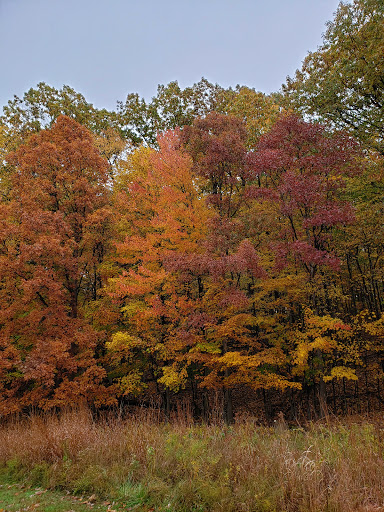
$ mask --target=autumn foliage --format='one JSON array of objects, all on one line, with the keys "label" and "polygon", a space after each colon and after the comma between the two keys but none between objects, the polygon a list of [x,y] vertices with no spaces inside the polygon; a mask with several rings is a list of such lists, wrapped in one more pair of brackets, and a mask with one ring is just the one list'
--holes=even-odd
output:
[{"label": "autumn foliage", "polygon": [[1,245],[0,268],[1,325],[0,344],[2,350],[1,365],[1,412],[5,413],[32,405],[44,408],[102,398],[104,394],[102,383],[105,372],[96,357],[103,336],[94,330],[85,317],[87,303],[96,297],[100,282],[98,267],[103,258],[108,236],[110,213],[108,204],[107,179],[107,165],[93,146],[91,137],[87,130],[68,118],[60,117],[52,129],[36,134],[7,158],[12,167],[10,196],[1,205]]},{"label": "autumn foliage", "polygon": [[[123,135],[112,125],[91,132],[69,117],[59,115],[50,128],[14,138],[15,126],[3,129],[1,189],[0,254],[0,411],[2,415],[35,407],[45,409],[84,402],[96,407],[119,403],[157,403],[168,416],[174,407],[187,403],[195,416],[209,419],[213,405],[220,406],[224,420],[232,422],[236,412],[263,407],[263,415],[270,419],[280,409],[293,417],[345,411],[352,392],[358,405],[362,394],[380,402],[383,361],[382,280],[383,237],[371,213],[380,210],[372,180],[382,186],[382,161],[380,155],[364,153],[350,136],[275,108],[272,102],[241,88],[226,97],[228,113],[204,112],[184,125],[160,134],[155,145],[123,148]],[[183,94],[175,89],[163,89],[162,95]]]}]

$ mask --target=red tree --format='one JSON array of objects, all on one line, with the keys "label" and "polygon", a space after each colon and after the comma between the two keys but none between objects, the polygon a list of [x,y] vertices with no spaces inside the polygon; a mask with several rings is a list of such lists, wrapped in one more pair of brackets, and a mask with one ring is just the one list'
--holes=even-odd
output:
[{"label": "red tree", "polygon": [[279,265],[283,265],[286,259],[290,257],[301,263],[308,273],[312,279],[320,266],[337,267],[338,259],[332,248],[332,229],[348,224],[355,218],[350,204],[342,199],[342,193],[345,187],[345,176],[356,171],[357,144],[350,138],[340,133],[329,134],[322,125],[308,123],[293,115],[282,117],[268,134],[262,137],[255,152],[249,155],[249,164],[253,168],[254,178],[258,183],[248,194],[272,201],[276,207],[276,213],[280,218],[279,242],[276,246],[278,253]]}]

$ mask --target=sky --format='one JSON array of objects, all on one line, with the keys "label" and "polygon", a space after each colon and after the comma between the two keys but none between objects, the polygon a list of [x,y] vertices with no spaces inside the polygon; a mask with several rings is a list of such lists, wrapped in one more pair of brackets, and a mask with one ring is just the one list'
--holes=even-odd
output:
[{"label": "sky", "polygon": [[332,19],[339,0],[0,0],[0,106],[5,105],[15,94],[20,97],[30,88],[42,81],[59,89],[65,84],[72,87],[98,108],[115,109],[117,100],[125,100],[127,93],[135,92],[148,100],[156,94],[157,85],[177,80],[182,88],[192,85],[203,77],[224,87],[246,85],[266,93],[279,90],[288,75],[292,76],[308,52],[313,51],[321,44],[326,22]]}]

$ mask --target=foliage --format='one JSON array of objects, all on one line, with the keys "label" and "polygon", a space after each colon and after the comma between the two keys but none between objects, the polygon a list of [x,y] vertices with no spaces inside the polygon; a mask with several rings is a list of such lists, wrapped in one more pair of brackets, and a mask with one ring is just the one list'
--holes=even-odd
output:
[{"label": "foliage", "polygon": [[304,61],[301,69],[293,79],[289,78],[283,88],[284,104],[298,109],[302,112],[332,122],[334,126],[346,129],[370,147],[384,153],[384,133],[383,129],[384,111],[383,98],[384,88],[382,79],[384,70],[384,32],[383,28],[384,8],[382,0],[353,0],[353,2],[341,2],[338,8],[333,21],[328,23],[322,46],[315,52],[309,54]]},{"label": "foliage", "polygon": [[105,110],[98,110],[92,104],[88,103],[82,94],[78,93],[70,86],[64,85],[62,89],[58,90],[40,81],[36,89],[30,88],[21,99],[15,95],[14,99],[10,100],[3,110],[2,122],[18,131],[23,136],[37,132],[43,129],[50,128],[60,115],[65,115],[73,119],[93,132],[98,133],[109,127],[114,118],[113,114]]},{"label": "foliage", "polygon": [[[204,79],[183,90],[176,81],[160,87],[149,103],[132,93],[116,112],[99,111],[67,85],[59,91],[43,83],[7,104],[0,125],[0,352],[1,415],[33,407],[50,408],[85,401],[97,405],[160,402],[169,418],[174,409],[188,403],[196,417],[208,420],[213,404],[221,408],[221,417],[230,424],[244,404],[257,407],[269,422],[280,409],[293,418],[326,415],[329,406],[336,412],[381,403],[384,373],[383,324],[384,301],[383,274],[384,239],[381,227],[384,166],[381,145],[380,65],[381,7],[373,0],[355,0],[353,4],[341,4],[326,34],[323,47],[306,59],[305,70],[285,87],[285,97],[268,96],[244,86],[225,89]],[[309,121],[291,112],[292,107],[332,122],[328,126]],[[337,127],[349,128],[360,138],[361,144]],[[141,495],[142,487],[127,482],[129,491]],[[371,56],[372,68],[361,50]]]},{"label": "foliage", "polygon": [[110,213],[108,207],[107,174],[108,166],[93,145],[90,133],[70,118],[61,115],[50,130],[42,131],[32,137],[7,157],[15,170],[11,176],[11,188],[8,200],[1,204],[2,217],[0,230],[1,248],[0,258],[1,348],[1,414],[27,406],[35,405],[43,408],[79,401],[101,399],[104,392],[100,384],[105,372],[95,358],[98,343],[102,340],[100,334],[94,331],[84,317],[87,302],[95,298],[101,283],[98,269],[107,247]]},{"label": "foliage", "polygon": [[224,101],[224,89],[218,85],[213,85],[203,77],[199,82],[182,90],[176,80],[166,85],[159,85],[156,96],[148,103],[136,93],[129,93],[125,102],[118,102],[118,113],[121,127],[126,136],[130,138],[138,145],[143,143],[149,146],[157,145],[157,134],[178,127],[191,124],[195,118],[205,115],[212,111],[220,110],[220,106]]},{"label": "foliage", "polygon": [[230,88],[225,89],[217,84],[212,84],[207,79],[203,78],[198,82],[182,90],[177,81],[173,81],[166,85],[159,85],[155,96],[148,103],[136,93],[129,93],[125,102],[118,102],[118,112],[119,124],[125,136],[138,145],[142,143],[149,146],[156,146],[158,134],[177,127],[190,126],[196,119],[205,117],[213,112],[235,116],[245,121],[248,131],[248,145],[252,146],[265,131],[270,128],[279,114],[280,108],[271,97],[247,87],[238,85],[235,89]]}]

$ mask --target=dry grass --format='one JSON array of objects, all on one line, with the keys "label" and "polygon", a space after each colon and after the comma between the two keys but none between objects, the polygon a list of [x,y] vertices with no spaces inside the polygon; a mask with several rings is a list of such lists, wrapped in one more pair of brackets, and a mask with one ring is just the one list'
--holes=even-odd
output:
[{"label": "dry grass", "polygon": [[260,427],[250,420],[244,420],[231,427],[220,425],[192,425],[182,421],[163,423],[149,413],[123,420],[112,417],[96,422],[88,411],[65,412],[60,417],[53,415],[34,415],[23,421],[13,421],[0,428],[0,463],[5,471],[14,478],[51,488],[63,488],[80,493],[94,493],[100,496],[121,500],[134,510],[178,511],[272,512],[363,512],[384,510],[384,425],[377,421],[332,425],[313,425],[306,428],[288,429],[283,425],[273,428]]}]

